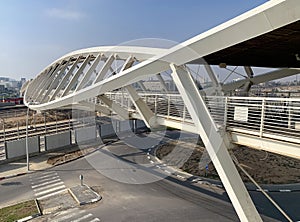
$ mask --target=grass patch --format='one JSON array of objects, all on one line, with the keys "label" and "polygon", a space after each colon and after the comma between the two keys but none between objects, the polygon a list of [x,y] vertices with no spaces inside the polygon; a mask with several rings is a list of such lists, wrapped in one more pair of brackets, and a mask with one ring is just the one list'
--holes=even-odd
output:
[{"label": "grass patch", "polygon": [[15,205],[10,206],[0,209],[0,222],[12,222],[22,218],[36,214],[38,214],[39,213],[34,200],[30,200],[30,201],[23,202]]}]

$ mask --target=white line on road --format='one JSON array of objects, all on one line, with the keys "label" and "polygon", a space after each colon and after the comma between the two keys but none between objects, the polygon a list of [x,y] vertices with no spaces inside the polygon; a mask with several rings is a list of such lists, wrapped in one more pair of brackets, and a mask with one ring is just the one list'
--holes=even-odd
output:
[{"label": "white line on road", "polygon": [[67,189],[65,189],[52,193],[39,197],[36,199],[40,200],[53,196],[61,193],[67,191]]},{"label": "white line on road", "polygon": [[98,218],[96,218],[91,221],[89,222],[99,222],[101,220]]},{"label": "white line on road", "polygon": [[37,176],[37,177],[32,179],[36,179],[37,178],[37,179],[41,179],[53,176],[53,177],[57,175],[57,173],[55,172],[51,172],[53,173],[50,173],[46,175],[42,176]]},{"label": "white line on road", "polygon": [[54,216],[58,217],[56,216],[61,216],[67,214],[69,214],[76,211],[76,212],[80,212],[84,213],[86,211],[84,210],[80,210],[80,209],[76,207],[77,208],[72,208],[59,212]]},{"label": "white line on road", "polygon": [[54,172],[56,171],[43,171],[45,172],[40,172],[40,174],[44,175],[53,173]]},{"label": "white line on road", "polygon": [[36,181],[30,183],[34,185],[47,181],[52,180],[59,178],[58,174],[57,176],[51,177],[52,178],[47,178],[40,180],[38,180]]},{"label": "white line on road", "polygon": [[31,180],[41,179],[53,176],[57,175],[57,172],[51,172],[53,173],[42,176],[34,175],[32,175],[36,177],[31,177]]},{"label": "white line on road", "polygon": [[46,186],[40,187],[36,189],[32,190],[35,192],[37,192],[41,190],[48,189],[48,188],[60,185],[64,184],[65,183],[61,181],[61,182],[54,183]]},{"label": "white line on road", "polygon": [[44,194],[52,192],[58,190],[65,188],[65,185],[63,185],[49,189],[36,193],[35,192],[35,196],[37,196],[44,195]]},{"label": "white line on road", "polygon": [[71,220],[67,220],[75,216],[80,215],[86,212],[84,211],[80,211],[80,210],[75,212],[73,213],[69,213],[68,211],[68,214],[64,216],[57,219],[54,219],[53,222],[70,221]]},{"label": "white line on road", "polygon": [[72,222],[79,222],[93,216],[90,212],[89,214],[85,215],[82,217],[75,220],[72,220]]},{"label": "white line on road", "polygon": [[51,181],[44,182],[39,184],[32,185],[31,187],[34,189],[38,187],[39,187],[50,184],[56,182],[61,181],[61,179],[57,177],[55,178],[58,178]]}]

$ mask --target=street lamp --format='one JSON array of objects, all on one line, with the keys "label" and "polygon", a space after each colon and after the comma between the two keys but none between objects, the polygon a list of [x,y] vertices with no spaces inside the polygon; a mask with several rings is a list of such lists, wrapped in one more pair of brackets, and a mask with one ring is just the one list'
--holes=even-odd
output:
[{"label": "street lamp", "polygon": [[26,151],[26,159],[27,167],[27,171],[30,171],[29,162],[29,152],[28,137],[28,122],[29,110],[30,110],[29,106],[32,105],[36,105],[39,103],[33,102],[29,102],[27,105],[26,123],[26,139],[25,143]]}]

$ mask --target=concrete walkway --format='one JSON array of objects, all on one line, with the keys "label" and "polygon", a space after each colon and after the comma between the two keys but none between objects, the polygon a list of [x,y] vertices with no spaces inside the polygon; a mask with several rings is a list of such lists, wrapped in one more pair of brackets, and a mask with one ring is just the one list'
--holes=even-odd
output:
[{"label": "concrete walkway", "polygon": [[27,166],[26,160],[25,158],[11,161],[4,161],[0,162],[0,181],[9,178],[26,174],[31,172],[31,171],[35,171],[42,170],[53,167],[53,165],[47,163],[48,158],[56,156],[64,155],[66,153],[78,150],[78,146],[72,145],[74,146],[66,147],[66,148],[53,151],[49,152],[44,152],[29,158],[29,169],[31,170],[28,173]]}]

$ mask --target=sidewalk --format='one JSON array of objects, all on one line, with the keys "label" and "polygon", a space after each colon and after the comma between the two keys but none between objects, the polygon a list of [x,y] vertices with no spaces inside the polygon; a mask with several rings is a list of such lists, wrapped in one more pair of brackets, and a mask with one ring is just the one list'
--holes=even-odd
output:
[{"label": "sidewalk", "polygon": [[0,181],[9,178],[26,174],[26,173],[30,173],[31,171],[35,171],[42,170],[53,167],[53,165],[47,163],[48,158],[56,156],[64,155],[66,152],[70,152],[75,151],[79,149],[78,146],[72,146],[61,149],[48,152],[43,152],[29,158],[29,167],[30,171],[29,172],[27,171],[27,167],[26,158],[22,159],[14,160],[10,162],[6,162],[4,161],[1,163],[0,161]]}]

